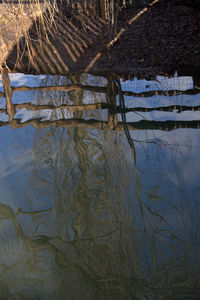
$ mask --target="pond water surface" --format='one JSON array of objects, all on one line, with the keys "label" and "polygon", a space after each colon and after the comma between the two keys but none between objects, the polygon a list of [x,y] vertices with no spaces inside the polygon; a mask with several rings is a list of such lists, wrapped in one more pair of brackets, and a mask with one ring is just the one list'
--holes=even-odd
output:
[{"label": "pond water surface", "polygon": [[[22,74],[11,74],[10,78],[12,87],[74,86],[70,90],[20,89],[13,90],[12,103],[18,105],[13,119],[5,112],[5,97],[0,97],[0,289],[0,299],[139,299],[200,299],[200,172],[200,130],[199,93],[195,88],[191,77],[176,77],[172,78],[158,77],[153,81],[140,80],[124,81],[120,80],[120,89],[123,93],[124,104],[120,104],[120,97],[109,95],[108,79],[85,74],[80,76],[63,77],[59,76],[26,76]],[[88,104],[105,103],[114,104],[115,108],[95,109],[89,110]],[[64,107],[39,109],[39,105],[79,105],[79,110]],[[38,106],[33,110],[27,109],[23,103],[30,103]],[[2,93],[4,87],[0,81]]]}]

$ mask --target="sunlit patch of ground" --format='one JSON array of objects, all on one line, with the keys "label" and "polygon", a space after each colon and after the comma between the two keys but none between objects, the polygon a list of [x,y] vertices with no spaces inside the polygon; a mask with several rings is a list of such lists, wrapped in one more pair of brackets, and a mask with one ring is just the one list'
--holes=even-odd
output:
[{"label": "sunlit patch of ground", "polygon": [[39,7],[37,4],[18,4],[0,3],[0,56],[1,64],[3,63],[9,52],[12,48],[26,33],[32,24],[35,18],[42,14],[45,9],[44,4],[39,3]]}]

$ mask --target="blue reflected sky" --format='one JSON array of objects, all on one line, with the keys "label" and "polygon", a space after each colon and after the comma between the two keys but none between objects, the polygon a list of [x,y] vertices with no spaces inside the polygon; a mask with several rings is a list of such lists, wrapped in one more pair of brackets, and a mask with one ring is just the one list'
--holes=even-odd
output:
[{"label": "blue reflected sky", "polygon": [[[199,234],[200,216],[200,186],[199,165],[200,131],[196,129],[179,129],[171,131],[151,130],[134,130],[130,132],[136,150],[136,165],[134,164],[132,154],[124,132],[81,128],[59,128],[53,127],[36,129],[31,126],[13,130],[10,126],[0,127],[0,264],[1,275],[0,295],[6,299],[95,299],[116,299],[116,294],[122,299],[166,299],[171,295],[190,295],[190,300],[198,296],[198,284],[200,261],[198,257],[200,242]],[[69,103],[74,99],[83,103],[105,100],[104,95],[88,92],[73,94],[53,94],[41,92],[17,92],[13,96],[13,103],[20,103],[31,101],[41,104],[54,101]],[[122,89],[138,92],[159,89],[193,89],[192,77],[168,79],[159,77],[156,82],[134,80],[122,83]],[[125,98],[127,106],[131,105],[142,106],[170,105],[177,102],[183,105],[198,105],[198,95],[181,95],[172,97],[157,96],[146,99]],[[190,112],[182,114],[157,112],[138,115],[134,112],[127,114],[127,121],[133,122],[142,119],[168,120],[168,115],[172,119],[199,120],[199,112]],[[43,76],[36,77],[13,74],[10,79],[13,86],[25,85],[32,86],[43,85],[51,80]],[[60,118],[60,112],[29,112],[25,110],[17,113],[24,121],[40,116],[50,120]],[[81,117],[106,120],[107,111],[83,112]],[[105,78],[83,77],[83,83],[105,86]],[[64,117],[73,118],[75,113],[65,112]],[[67,82],[66,78],[56,78],[57,82]],[[1,107],[5,106],[2,98]]]}]

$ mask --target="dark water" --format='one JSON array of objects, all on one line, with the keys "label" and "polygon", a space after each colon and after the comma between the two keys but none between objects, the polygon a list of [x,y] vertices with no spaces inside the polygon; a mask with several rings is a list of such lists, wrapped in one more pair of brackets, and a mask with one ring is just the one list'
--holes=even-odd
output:
[{"label": "dark water", "polygon": [[[41,86],[76,85],[73,91],[48,91],[42,90],[14,91],[12,97],[13,104],[22,104],[21,108],[17,108],[14,119],[5,113],[5,99],[1,96],[0,134],[0,299],[163,299],[200,299],[200,231],[200,160],[199,151],[200,147],[199,112],[199,95],[193,84],[192,77],[177,77],[170,79],[158,77],[156,81],[137,80],[121,82],[121,91],[133,92],[124,94],[126,110],[135,107],[140,109],[124,113],[125,109],[117,95],[113,96],[109,91],[114,91],[116,87],[107,90],[108,82],[104,77],[94,77],[88,74],[78,77],[25,76],[21,74],[10,75],[12,86]],[[38,110],[30,110],[23,108],[23,103],[61,105],[79,105],[104,102],[115,102],[116,108],[70,111],[66,108]],[[99,91],[78,88],[80,84],[106,88]],[[167,111],[147,109],[165,106]],[[111,126],[106,124],[109,117]],[[152,94],[148,91],[158,91]],[[125,122],[120,122],[125,117]]]}]

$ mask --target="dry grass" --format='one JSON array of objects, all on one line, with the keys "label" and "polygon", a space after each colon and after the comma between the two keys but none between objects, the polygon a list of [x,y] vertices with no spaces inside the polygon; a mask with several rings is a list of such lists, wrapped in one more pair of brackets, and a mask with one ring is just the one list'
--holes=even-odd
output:
[{"label": "dry grass", "polygon": [[4,1],[0,4],[0,47],[1,65],[5,60],[7,55],[14,45],[18,43],[21,38],[24,37],[28,51],[31,56],[31,39],[29,35],[29,30],[31,26],[35,23],[37,30],[38,41],[44,34],[48,38],[47,32],[51,27],[54,21],[54,16],[58,9],[56,3],[52,4],[49,0],[45,0],[42,2],[38,0],[33,1],[29,0],[25,2],[21,0],[16,1],[15,3]]}]

